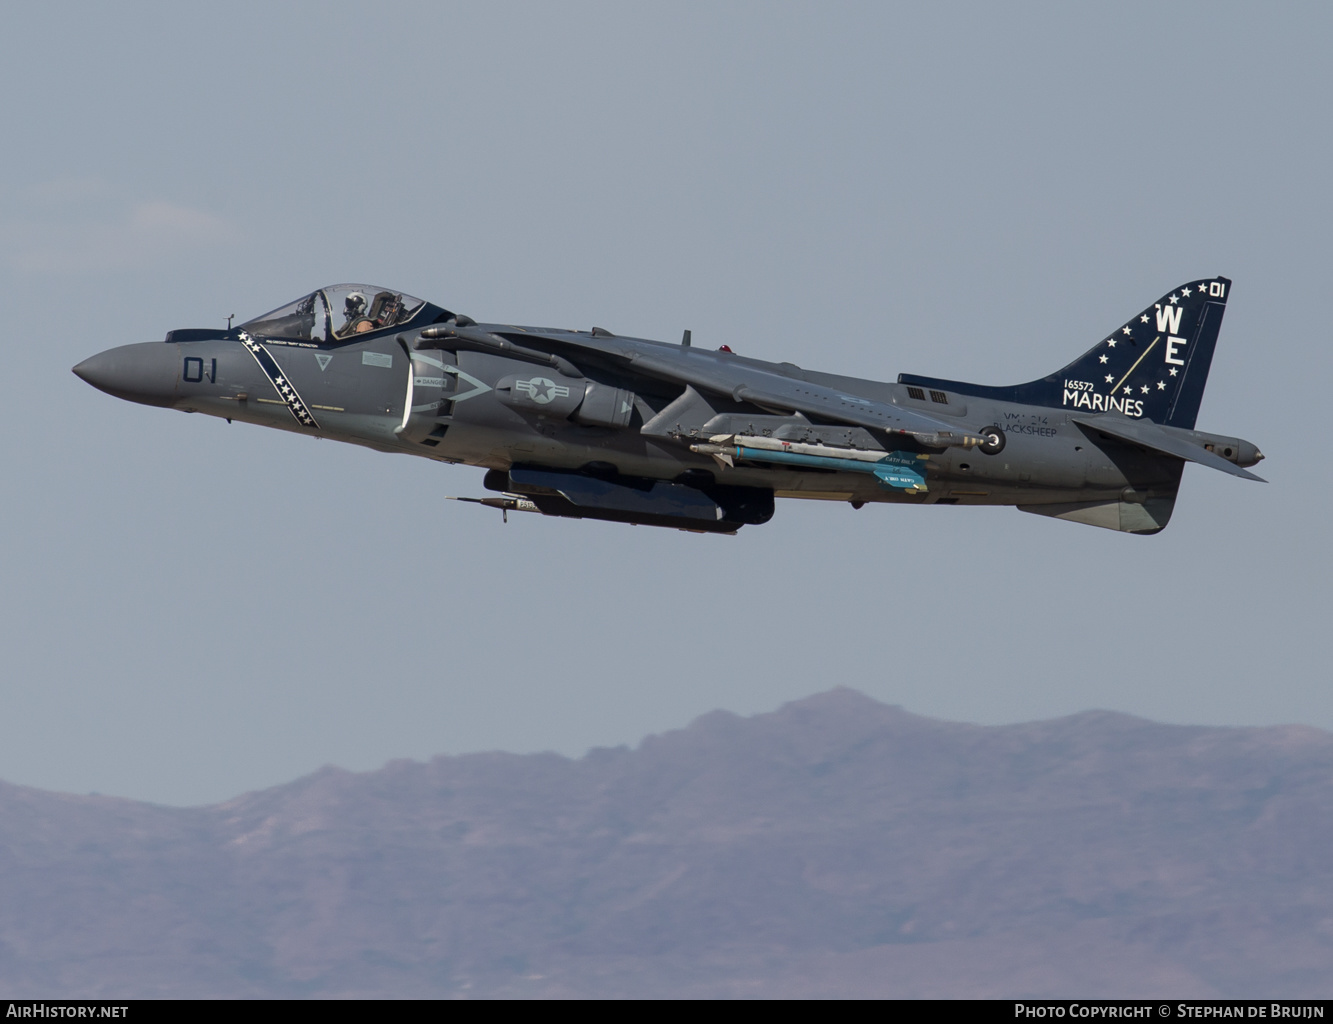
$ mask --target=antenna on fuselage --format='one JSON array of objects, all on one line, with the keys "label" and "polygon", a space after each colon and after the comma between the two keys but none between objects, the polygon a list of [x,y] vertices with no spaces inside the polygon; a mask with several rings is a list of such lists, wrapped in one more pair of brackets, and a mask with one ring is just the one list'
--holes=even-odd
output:
[{"label": "antenna on fuselage", "polygon": [[691,347],[691,331],[687,329],[683,333],[682,341],[681,343],[682,347]]},{"label": "antenna on fuselage", "polygon": [[227,315],[227,330],[231,329],[232,320],[234,319],[235,313]]}]

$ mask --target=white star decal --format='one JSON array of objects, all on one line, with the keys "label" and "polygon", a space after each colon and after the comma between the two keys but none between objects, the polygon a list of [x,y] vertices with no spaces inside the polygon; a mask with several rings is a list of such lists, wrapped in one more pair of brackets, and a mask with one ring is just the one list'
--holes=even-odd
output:
[{"label": "white star decal", "polygon": [[1109,348],[1114,348],[1117,342],[1115,338],[1107,339],[1107,344]]},{"label": "white star decal", "polygon": [[1145,394],[1149,394],[1149,388],[1146,384],[1141,387],[1141,393]]},{"label": "white star decal", "polygon": [[1132,393],[1132,388],[1126,385],[1123,390],[1124,394],[1128,395]]},{"label": "white star decal", "polygon": [[1165,382],[1161,382],[1159,381],[1156,386],[1157,386],[1158,390],[1165,390],[1166,386]]},{"label": "white star decal", "polygon": [[1188,298],[1191,293],[1190,288],[1186,287],[1182,289],[1182,293],[1183,297]]},{"label": "white star decal", "polygon": [[1122,333],[1126,335],[1131,335],[1131,328],[1127,326],[1122,328]]},{"label": "white star decal", "polygon": [[1170,376],[1174,377],[1177,376],[1177,372],[1179,372],[1174,368],[1173,368],[1169,370]]},{"label": "white star decal", "polygon": [[1106,383],[1112,383],[1114,379],[1113,375],[1108,375],[1104,378]]},{"label": "white star decal", "polygon": [[1099,362],[1102,364],[1107,364],[1109,357],[1105,355],[1101,355],[1099,358]]},{"label": "white star decal", "polygon": [[1173,304],[1178,304],[1178,300],[1177,295],[1173,294],[1169,297],[1169,301]]},{"label": "white star decal", "polygon": [[1149,317],[1145,314],[1140,316],[1140,323],[1149,323]]}]

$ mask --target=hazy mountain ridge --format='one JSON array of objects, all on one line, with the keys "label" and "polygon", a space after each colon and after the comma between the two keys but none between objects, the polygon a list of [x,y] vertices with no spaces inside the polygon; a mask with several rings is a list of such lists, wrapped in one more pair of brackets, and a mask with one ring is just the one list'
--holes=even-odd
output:
[{"label": "hazy mountain ridge", "polygon": [[981,727],[923,719],[841,688],[750,719],[715,711],[681,730],[585,756],[479,754],[394,763],[363,775],[332,769],[213,807],[182,809],[0,786],[0,986],[18,995],[736,994],[1328,996],[1333,976],[1333,735],[1301,727],[1241,729],[1165,726],[1103,711],[1017,726]]}]

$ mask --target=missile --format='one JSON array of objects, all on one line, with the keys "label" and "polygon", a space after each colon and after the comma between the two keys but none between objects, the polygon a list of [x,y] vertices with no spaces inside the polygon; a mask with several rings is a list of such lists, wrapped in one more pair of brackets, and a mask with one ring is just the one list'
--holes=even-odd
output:
[{"label": "missile", "polygon": [[[853,449],[833,448],[823,445],[808,445],[767,437],[732,435],[715,435],[709,439],[716,443],[725,443],[733,439],[738,443],[746,446],[796,452],[804,454],[834,454],[838,457],[871,461],[882,457],[882,452]],[[990,443],[990,439],[976,434],[945,431],[931,433],[907,431],[895,431],[905,436],[909,436],[925,447],[936,448],[960,447],[966,449]]]},{"label": "missile", "polygon": [[730,467],[736,459],[872,474],[885,487],[923,494],[927,489],[923,463],[930,456],[922,454],[834,448],[828,446],[791,443],[771,438],[731,435],[713,435],[708,442],[690,445],[692,452],[709,455]]},{"label": "missile", "polygon": [[521,496],[494,497],[480,498],[446,496],[446,500],[455,500],[480,504],[484,506],[501,510],[506,523],[508,511],[540,512],[538,506],[530,500]]},{"label": "missile", "polygon": [[874,463],[883,460],[888,453],[882,450],[869,450],[850,448],[839,448],[823,445],[818,445],[790,442],[770,437],[742,435],[713,435],[709,440],[714,444],[725,445],[729,443],[744,447],[771,451],[786,452],[823,458],[835,458]]}]

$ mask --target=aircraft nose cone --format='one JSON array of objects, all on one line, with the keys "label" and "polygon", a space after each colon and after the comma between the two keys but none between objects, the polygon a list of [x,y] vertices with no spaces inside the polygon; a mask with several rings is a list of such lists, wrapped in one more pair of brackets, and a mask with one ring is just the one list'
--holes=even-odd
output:
[{"label": "aircraft nose cone", "polygon": [[90,385],[116,397],[148,405],[170,406],[176,397],[177,376],[180,363],[177,345],[158,342],[123,346],[104,351],[74,366],[72,372]]},{"label": "aircraft nose cone", "polygon": [[86,382],[96,387],[103,388],[103,381],[108,379],[107,368],[109,361],[104,353],[84,360],[72,368],[72,372]]}]

